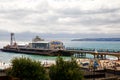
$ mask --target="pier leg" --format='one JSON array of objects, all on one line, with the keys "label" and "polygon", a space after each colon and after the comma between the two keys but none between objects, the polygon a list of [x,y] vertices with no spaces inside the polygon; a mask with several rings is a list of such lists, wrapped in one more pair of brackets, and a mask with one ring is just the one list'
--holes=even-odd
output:
[{"label": "pier leg", "polygon": [[86,52],[84,55],[85,59],[86,57]]},{"label": "pier leg", "polygon": [[81,53],[81,58],[84,58],[84,53]]},{"label": "pier leg", "polygon": [[106,55],[104,55],[104,59],[106,59]]},{"label": "pier leg", "polygon": [[99,55],[97,55],[98,60],[99,59]]},{"label": "pier leg", "polygon": [[104,57],[103,56],[105,55],[101,55],[101,58],[103,61]]},{"label": "pier leg", "polygon": [[120,60],[120,57],[118,57],[118,60]]},{"label": "pier leg", "polygon": [[80,56],[78,52],[77,54],[77,58],[80,58]]},{"label": "pier leg", "polygon": [[85,58],[86,58],[86,53],[82,53],[82,57]]},{"label": "pier leg", "polygon": [[83,53],[80,53],[80,58],[83,58]]},{"label": "pier leg", "polygon": [[94,54],[94,58],[95,60],[95,56]]},{"label": "pier leg", "polygon": [[83,53],[80,53],[80,58],[83,58]]}]

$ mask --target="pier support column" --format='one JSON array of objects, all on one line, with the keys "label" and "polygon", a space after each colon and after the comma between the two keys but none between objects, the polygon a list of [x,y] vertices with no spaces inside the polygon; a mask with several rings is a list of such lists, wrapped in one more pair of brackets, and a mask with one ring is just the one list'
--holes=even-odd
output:
[{"label": "pier support column", "polygon": [[97,55],[97,58],[99,58],[99,55]]},{"label": "pier support column", "polygon": [[102,54],[100,59],[104,59],[104,54],[103,56]]},{"label": "pier support column", "polygon": [[120,59],[120,57],[116,57],[118,58],[119,61]]},{"label": "pier support column", "polygon": [[75,55],[75,58],[77,58],[77,53],[73,54]]},{"label": "pier support column", "polygon": [[82,53],[82,58],[86,58],[86,53]]},{"label": "pier support column", "polygon": [[82,53],[80,53],[80,58],[83,58],[84,56],[84,54]]},{"label": "pier support column", "polygon": [[83,58],[83,53],[80,53],[80,58]]},{"label": "pier support column", "polygon": [[106,55],[101,55],[100,59],[106,59]]},{"label": "pier support column", "polygon": [[106,55],[104,55],[104,59],[106,59]]},{"label": "pier support column", "polygon": [[86,52],[84,55],[85,59],[86,57]]},{"label": "pier support column", "polygon": [[94,53],[94,58],[95,60],[96,56]]},{"label": "pier support column", "polygon": [[77,58],[86,58],[86,53],[82,53],[78,52],[79,53],[75,53],[74,56]]},{"label": "pier support column", "polygon": [[97,54],[97,59],[100,59],[101,57],[101,55]]}]

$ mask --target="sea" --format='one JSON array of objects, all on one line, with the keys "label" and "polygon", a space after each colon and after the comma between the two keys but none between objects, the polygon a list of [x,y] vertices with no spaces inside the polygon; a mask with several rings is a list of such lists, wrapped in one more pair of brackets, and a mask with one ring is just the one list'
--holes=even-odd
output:
[{"label": "sea", "polygon": [[[120,52],[120,41],[76,41],[66,40],[61,41],[63,42],[66,48],[70,47],[75,48],[80,48],[78,49],[82,48],[86,48],[97,49],[110,49],[119,50]],[[17,53],[4,52],[0,51],[0,62],[3,62],[8,64],[11,63],[12,60],[17,57],[17,58],[21,57],[25,57],[35,60],[40,61],[42,63],[46,62],[50,62],[55,63],[57,57],[55,56],[48,56],[34,55],[29,54]],[[9,44],[9,41],[0,41],[0,48],[1,48],[6,45]],[[107,56],[108,59],[111,59],[116,60],[117,58],[113,56]],[[25,44],[29,43],[29,41],[23,42],[25,41],[20,42],[19,40],[18,44]],[[70,57],[63,57],[64,60],[69,60],[72,58]],[[93,58],[93,56],[89,54],[87,54],[87,58]]]}]

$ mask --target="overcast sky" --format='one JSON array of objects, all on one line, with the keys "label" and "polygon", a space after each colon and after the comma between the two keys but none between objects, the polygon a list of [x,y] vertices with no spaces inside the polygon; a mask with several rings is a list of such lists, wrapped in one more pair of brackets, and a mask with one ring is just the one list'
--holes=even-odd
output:
[{"label": "overcast sky", "polygon": [[27,34],[27,32],[31,33],[50,34],[57,34],[65,36],[63,34],[69,35],[78,34],[75,36],[78,36],[80,34],[87,34],[87,36],[91,35],[97,37],[99,37],[95,34],[98,34],[104,37],[112,35],[111,37],[115,37],[113,36],[119,37],[120,35],[120,0],[0,0],[0,35],[6,34],[6,32],[13,32],[17,34]]}]

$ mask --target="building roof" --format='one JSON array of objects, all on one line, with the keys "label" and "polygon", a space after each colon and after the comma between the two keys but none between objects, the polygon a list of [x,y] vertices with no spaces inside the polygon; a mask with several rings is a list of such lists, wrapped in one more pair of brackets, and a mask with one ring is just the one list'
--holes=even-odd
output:
[{"label": "building roof", "polygon": [[37,36],[31,41],[35,42],[40,41],[44,41],[44,39],[42,39],[38,36]]},{"label": "building roof", "polygon": [[49,43],[49,41],[38,41],[36,42],[31,42],[34,43]]}]

